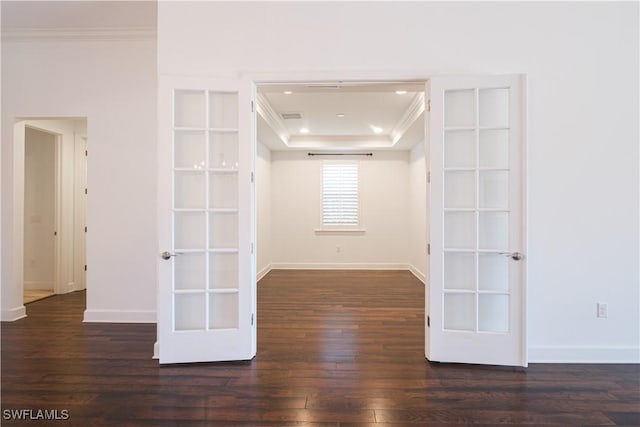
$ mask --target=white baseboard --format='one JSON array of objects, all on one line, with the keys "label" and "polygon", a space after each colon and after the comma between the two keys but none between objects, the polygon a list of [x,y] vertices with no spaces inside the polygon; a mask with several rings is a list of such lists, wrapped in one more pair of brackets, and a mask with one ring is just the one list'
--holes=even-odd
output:
[{"label": "white baseboard", "polygon": [[59,293],[62,294],[70,293],[76,291],[75,282],[69,282],[61,288]]},{"label": "white baseboard", "polygon": [[93,322],[100,323],[156,323],[156,311],[154,310],[145,311],[141,310],[137,311],[131,310],[91,310],[87,309],[84,313],[84,322],[89,323]]},{"label": "white baseboard", "polygon": [[260,280],[269,273],[272,269],[272,265],[270,264],[269,264],[257,273],[256,282]]},{"label": "white baseboard", "polygon": [[628,346],[531,346],[528,351],[528,359],[529,363],[640,363],[640,347]]},{"label": "white baseboard", "polygon": [[410,263],[408,266],[409,271],[424,284],[426,285],[427,283],[426,275]]},{"label": "white baseboard", "polygon": [[302,270],[306,269],[313,270],[330,270],[334,269],[339,270],[408,270],[409,266],[404,263],[271,263],[271,269],[286,269],[284,270],[293,269],[298,269]]},{"label": "white baseboard", "polygon": [[153,350],[153,354],[152,359],[158,360],[159,358],[159,345],[158,341],[155,341],[154,343]]},{"label": "white baseboard", "polygon": [[396,263],[272,263],[258,274],[258,281],[270,271],[274,269],[284,269],[286,270],[295,269],[325,270],[329,269],[344,270],[408,270],[425,285],[427,282],[426,275],[414,266],[410,264]]},{"label": "white baseboard", "polygon": [[24,289],[31,290],[48,290],[53,291],[54,289],[54,283],[52,282],[34,281],[25,281],[24,284]]},{"label": "white baseboard", "polygon": [[[53,282],[29,281],[24,281],[24,290],[44,290],[55,291],[55,287]],[[64,294],[76,291],[76,286],[75,282],[69,282],[61,286],[57,294]]]},{"label": "white baseboard", "polygon": [[15,321],[20,319],[26,317],[26,309],[24,305],[22,305],[17,307],[9,309],[5,309],[0,311],[0,321]]}]

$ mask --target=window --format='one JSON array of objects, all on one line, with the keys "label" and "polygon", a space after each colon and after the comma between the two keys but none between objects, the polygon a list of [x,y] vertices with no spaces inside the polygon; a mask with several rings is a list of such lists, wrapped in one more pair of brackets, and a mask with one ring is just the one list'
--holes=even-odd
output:
[{"label": "window", "polygon": [[324,162],[322,170],[322,224],[323,228],[340,227],[357,227],[359,223],[358,169],[358,164],[355,162]]}]

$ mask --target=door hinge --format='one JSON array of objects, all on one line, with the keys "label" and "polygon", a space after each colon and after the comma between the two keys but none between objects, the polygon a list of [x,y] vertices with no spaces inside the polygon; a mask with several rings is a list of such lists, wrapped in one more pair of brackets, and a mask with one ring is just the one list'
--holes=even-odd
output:
[{"label": "door hinge", "polygon": [[431,243],[427,244],[427,252],[429,256],[430,254],[430,244]]},{"label": "door hinge", "polygon": [[87,230],[87,226],[84,227],[84,231],[86,234]]},{"label": "door hinge", "polygon": [[54,236],[57,236],[57,231],[54,231],[53,235],[54,233]]},{"label": "door hinge", "polygon": [[431,171],[427,172],[427,183],[430,183],[431,181],[431,176],[430,172]]},{"label": "door hinge", "polygon": [[250,177],[251,183],[254,183],[255,179],[255,175],[254,172],[251,172],[251,176]]},{"label": "door hinge", "polygon": [[255,105],[253,99],[251,102],[251,112],[255,112]]},{"label": "door hinge", "polygon": [[253,327],[254,323],[254,315],[252,312],[251,319],[251,324]]},{"label": "door hinge", "polygon": [[85,156],[88,156],[88,150],[85,150]]},{"label": "door hinge", "polygon": [[84,265],[84,271],[87,271],[87,265]]},{"label": "door hinge", "polygon": [[427,100],[427,112],[430,112],[431,110],[431,100],[429,100],[431,99]]},{"label": "door hinge", "polygon": [[84,194],[87,195],[88,194],[88,190],[86,187],[84,190]]},{"label": "door hinge", "polygon": [[255,253],[254,252],[254,243],[251,243],[250,248],[251,254]]},{"label": "door hinge", "polygon": [[427,316],[427,327],[430,327],[430,316]]}]

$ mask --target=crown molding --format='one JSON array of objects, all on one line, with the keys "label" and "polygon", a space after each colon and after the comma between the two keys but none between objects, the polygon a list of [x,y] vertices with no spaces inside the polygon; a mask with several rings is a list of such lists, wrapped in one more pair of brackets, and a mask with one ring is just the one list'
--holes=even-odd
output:
[{"label": "crown molding", "polygon": [[425,110],[425,99],[424,92],[418,92],[414,97],[404,114],[395,126],[390,133],[392,145],[395,145],[404,135],[418,118]]},{"label": "crown molding", "polygon": [[286,146],[288,146],[291,136],[279,115],[273,108],[263,94],[259,93],[256,95],[257,101],[257,111],[265,121]]},{"label": "crown molding", "polygon": [[156,38],[157,33],[156,28],[151,27],[123,28],[113,28],[106,27],[102,28],[55,28],[47,29],[37,28],[7,29],[2,31],[2,41],[31,41],[54,40],[74,40],[78,41],[91,40],[121,40],[152,39]]}]

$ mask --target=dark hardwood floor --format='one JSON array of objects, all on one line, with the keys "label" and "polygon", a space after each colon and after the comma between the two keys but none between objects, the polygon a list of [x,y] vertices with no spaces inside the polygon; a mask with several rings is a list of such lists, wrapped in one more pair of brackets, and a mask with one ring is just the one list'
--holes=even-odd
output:
[{"label": "dark hardwood floor", "polygon": [[[28,318],[2,325],[1,372],[2,425],[153,426],[258,426],[302,426],[509,425],[640,425],[640,367],[636,365],[531,365],[528,369],[436,364],[424,360],[424,286],[407,272],[272,271],[258,286],[258,356],[251,362],[163,366],[151,359],[156,325],[144,324],[82,324],[85,293],[56,296],[27,305]],[[68,413],[68,420],[9,420],[11,413],[24,409],[32,409],[31,417],[38,417],[38,410],[57,410],[59,419]]]}]

